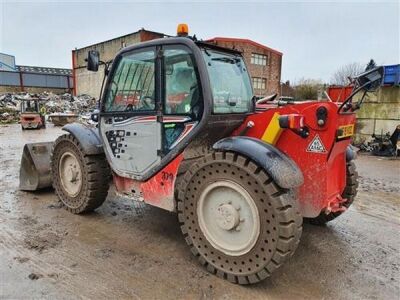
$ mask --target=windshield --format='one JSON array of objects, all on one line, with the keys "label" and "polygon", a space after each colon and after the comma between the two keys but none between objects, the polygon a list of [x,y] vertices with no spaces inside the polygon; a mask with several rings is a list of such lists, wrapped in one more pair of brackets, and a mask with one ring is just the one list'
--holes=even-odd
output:
[{"label": "windshield", "polygon": [[213,106],[213,113],[240,113],[249,112],[252,107],[252,102],[253,93],[249,77],[242,57],[238,55],[230,54],[208,49],[203,49],[203,55],[207,65],[211,86],[214,101]]}]

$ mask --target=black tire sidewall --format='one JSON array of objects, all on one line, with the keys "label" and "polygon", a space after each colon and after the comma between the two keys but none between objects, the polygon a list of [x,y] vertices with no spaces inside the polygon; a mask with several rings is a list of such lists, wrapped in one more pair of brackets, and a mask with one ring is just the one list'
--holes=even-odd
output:
[{"label": "black tire sidewall", "polygon": [[[52,174],[54,183],[53,185],[61,202],[66,206],[72,210],[80,210],[86,204],[85,197],[86,192],[87,188],[87,175],[84,166],[84,157],[82,152],[77,145],[67,134],[68,138],[63,139],[56,144],[53,151],[52,160]],[[78,194],[74,197],[69,196],[68,192],[64,188],[61,182],[59,170],[59,165],[62,155],[67,152],[72,152],[76,157],[78,161],[82,176],[82,183],[81,188]],[[75,202],[80,204],[76,206],[71,206],[71,202]]]},{"label": "black tire sidewall", "polygon": [[[272,259],[276,250],[279,234],[279,213],[275,206],[275,202],[269,191],[265,189],[265,182],[262,182],[263,176],[254,176],[254,173],[237,163],[229,163],[224,160],[220,161],[216,160],[207,164],[196,170],[191,179],[190,183],[197,180],[196,176],[200,173],[209,172],[210,167],[214,165],[223,169],[227,167],[235,170],[235,175],[222,172],[218,173],[214,172],[213,175],[208,174],[204,180],[204,177],[199,185],[197,181],[197,196],[194,200],[192,195],[185,195],[185,206],[183,212],[183,217],[188,221],[186,229],[190,236],[194,237],[196,228],[201,234],[202,238],[201,242],[193,238],[193,245],[205,260],[216,268],[226,273],[234,274],[236,276],[250,276],[264,269]],[[214,248],[207,240],[201,230],[198,222],[197,209],[197,201],[203,190],[210,184],[220,180],[228,180],[234,182],[244,188],[249,194],[257,207],[260,220],[260,232],[256,242],[252,249],[246,254],[238,256],[230,256]],[[209,249],[213,249],[214,254],[212,255]],[[207,252],[203,249],[207,245]],[[252,266],[249,271],[249,265]],[[240,176],[244,176],[243,180]],[[254,192],[257,188],[258,192]],[[192,189],[196,186],[191,186]],[[192,211],[195,217],[193,218]],[[188,215],[190,220],[187,220]]]}]

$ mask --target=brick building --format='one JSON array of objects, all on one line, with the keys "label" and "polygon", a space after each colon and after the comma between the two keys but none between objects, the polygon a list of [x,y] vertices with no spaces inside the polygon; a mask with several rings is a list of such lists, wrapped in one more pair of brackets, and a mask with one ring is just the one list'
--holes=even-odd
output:
[{"label": "brick building", "polygon": [[[246,39],[228,38],[217,37],[206,41],[214,44],[229,48],[233,48],[242,51],[252,79],[254,90],[256,96],[266,96],[275,93],[280,94],[280,85],[281,73],[282,53],[278,51],[250,40]],[[95,97],[99,96],[103,75],[104,66],[101,65],[98,72],[93,72],[86,70],[86,65],[87,52],[90,50],[99,50],[101,61],[108,61],[113,59],[118,51],[122,48],[133,44],[167,36],[166,34],[141,29],[139,31],[88,46],[78,49],[72,50],[72,74],[74,90],[74,94],[88,94]]]},{"label": "brick building", "polygon": [[140,29],[139,31],[88,46],[78,49],[72,50],[72,74],[74,89],[74,94],[88,94],[94,97],[98,97],[100,92],[102,81],[104,74],[104,65],[99,65],[99,72],[91,72],[86,69],[87,64],[85,60],[87,57],[88,50],[95,50],[99,51],[101,60],[106,62],[112,60],[120,49],[133,44],[159,38],[165,37],[166,35],[158,32],[148,31],[144,29]]},{"label": "brick building", "polygon": [[280,94],[281,69],[282,63],[282,53],[278,51],[253,41],[248,39],[244,39],[220,37],[216,37],[206,41],[223,47],[230,48],[241,51],[244,57],[251,76],[255,95],[261,97],[270,95],[274,93]]}]

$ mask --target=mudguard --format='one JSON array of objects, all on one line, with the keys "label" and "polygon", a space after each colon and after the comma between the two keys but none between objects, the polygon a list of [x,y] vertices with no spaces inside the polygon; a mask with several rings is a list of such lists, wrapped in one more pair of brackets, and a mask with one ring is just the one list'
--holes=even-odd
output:
[{"label": "mudguard", "polygon": [[303,175],[299,167],[284,153],[272,145],[255,138],[240,136],[232,137],[225,138],[217,142],[213,145],[213,149],[215,150],[236,152],[250,158],[266,171],[280,187],[288,189],[298,187],[303,184],[304,180]]},{"label": "mudguard", "polygon": [[99,135],[98,128],[92,127],[84,124],[76,123],[72,123],[65,126],[61,129],[68,132],[71,134],[78,140],[84,151],[88,155],[95,155],[104,153],[102,142]]}]

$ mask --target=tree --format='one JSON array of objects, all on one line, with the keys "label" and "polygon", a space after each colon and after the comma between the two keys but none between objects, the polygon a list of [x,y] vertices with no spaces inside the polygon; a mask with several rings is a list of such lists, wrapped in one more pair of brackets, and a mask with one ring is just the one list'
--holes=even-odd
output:
[{"label": "tree", "polygon": [[338,69],[333,75],[331,80],[331,84],[340,85],[347,85],[350,83],[349,78],[355,77],[357,75],[363,72],[364,72],[364,66],[359,63],[354,62],[343,66]]},{"label": "tree", "polygon": [[371,59],[367,65],[365,71],[366,71],[376,68],[377,66],[376,62],[372,59]]},{"label": "tree", "polygon": [[321,81],[312,79],[301,79],[296,85],[294,88],[295,99],[298,100],[317,100],[320,93],[323,88],[323,85]]}]

